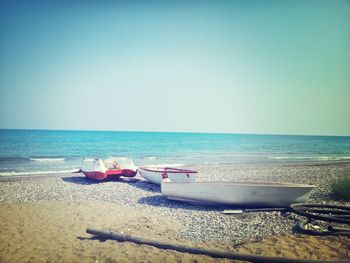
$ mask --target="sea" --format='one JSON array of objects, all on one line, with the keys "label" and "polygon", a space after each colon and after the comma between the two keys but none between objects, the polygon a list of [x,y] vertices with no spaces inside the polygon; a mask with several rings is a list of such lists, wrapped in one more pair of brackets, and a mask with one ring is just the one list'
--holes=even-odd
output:
[{"label": "sea", "polygon": [[244,134],[185,133],[173,132],[139,132],[117,131],[89,131],[55,130],[28,130],[0,129],[0,176],[13,176],[68,173],[79,170],[83,157],[106,159],[112,157],[127,157],[132,159],[136,166],[158,165],[177,166],[205,164],[239,164],[272,163],[314,162],[321,163],[339,161],[350,161],[350,137],[332,136],[268,135]]}]

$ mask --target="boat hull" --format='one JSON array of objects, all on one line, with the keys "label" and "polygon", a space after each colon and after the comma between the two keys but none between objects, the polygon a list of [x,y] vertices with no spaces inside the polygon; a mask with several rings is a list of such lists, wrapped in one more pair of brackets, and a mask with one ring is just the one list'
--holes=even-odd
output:
[{"label": "boat hull", "polygon": [[88,172],[87,171],[83,171],[83,174],[88,178],[94,180],[99,180],[97,181],[104,180],[114,180],[120,178],[121,176],[126,177],[134,177],[137,173],[137,171],[135,171],[127,169],[122,169],[124,170],[109,170],[105,172],[96,171],[92,171]]},{"label": "boat hull", "polygon": [[277,183],[246,183],[224,182],[204,182],[182,183],[171,182],[163,181],[161,185],[161,193],[169,199],[201,204],[220,205],[229,205],[253,207],[286,207],[293,203],[298,203],[305,202],[308,197],[309,197],[314,186],[310,185],[289,184]]},{"label": "boat hull", "polygon": [[[137,169],[134,165],[131,159],[120,157],[118,158],[111,158],[104,161],[100,159],[85,158],[83,159],[80,171],[89,179],[101,181],[102,180],[110,180],[117,179],[122,176],[125,177],[134,177],[137,173]],[[111,167],[106,167],[107,162]],[[115,169],[112,167],[115,166]]]},{"label": "boat hull", "polygon": [[139,167],[139,172],[142,177],[148,181],[152,182],[152,183],[160,185],[162,181],[165,174],[171,181],[176,182],[194,182],[196,178],[197,171],[174,168],[159,167],[155,168],[153,167]]}]

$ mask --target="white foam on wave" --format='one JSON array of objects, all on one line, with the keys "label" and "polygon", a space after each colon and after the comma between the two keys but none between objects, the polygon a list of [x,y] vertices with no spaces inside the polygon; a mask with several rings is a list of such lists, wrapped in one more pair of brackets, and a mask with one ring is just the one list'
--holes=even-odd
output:
[{"label": "white foam on wave", "polygon": [[292,159],[306,159],[311,157],[294,157],[278,156],[273,156],[271,157],[271,156],[266,158],[271,159],[279,160]]},{"label": "white foam on wave", "polygon": [[65,158],[30,158],[29,157],[30,161],[37,162],[64,162],[65,160]]},{"label": "white foam on wave", "polygon": [[343,160],[350,160],[350,156],[345,156],[341,157],[338,157],[338,159]]},{"label": "white foam on wave", "polygon": [[185,164],[179,163],[175,163],[173,164],[157,164],[147,165],[147,167],[152,167],[156,168],[163,167],[181,167],[185,166]]},{"label": "white foam on wave", "polygon": [[148,160],[155,160],[158,158],[154,156],[146,156],[144,157],[143,158],[143,159]]},{"label": "white foam on wave", "polygon": [[31,175],[41,175],[58,174],[62,174],[71,173],[77,171],[77,169],[69,169],[71,170],[66,170],[48,171],[32,171],[14,172],[2,172],[1,171],[0,176],[14,176]]},{"label": "white foam on wave", "polygon": [[96,159],[97,158],[85,157],[81,159],[87,161],[92,161]]},{"label": "white foam on wave", "polygon": [[294,160],[292,159],[299,160],[327,160],[350,160],[350,156],[339,156],[341,157],[333,156],[269,156],[268,159],[283,160]]}]

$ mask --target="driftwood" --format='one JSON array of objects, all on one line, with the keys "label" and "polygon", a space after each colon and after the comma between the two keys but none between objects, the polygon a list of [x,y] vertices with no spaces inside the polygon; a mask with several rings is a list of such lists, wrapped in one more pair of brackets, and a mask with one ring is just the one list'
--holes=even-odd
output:
[{"label": "driftwood", "polygon": [[329,261],[297,259],[277,257],[269,257],[254,255],[242,254],[224,251],[212,250],[200,248],[190,247],[179,245],[174,244],[166,242],[162,242],[154,240],[150,240],[138,237],[131,236],[113,232],[88,228],[86,231],[87,233],[98,236],[102,238],[115,240],[123,242],[127,241],[132,242],[138,244],[143,244],[153,246],[162,249],[167,249],[174,250],[187,253],[203,255],[209,256],[215,258],[224,258],[254,262],[274,262],[281,263],[279,262],[294,263],[304,263],[309,262],[313,263],[318,262],[350,262],[350,261],[346,260]]}]

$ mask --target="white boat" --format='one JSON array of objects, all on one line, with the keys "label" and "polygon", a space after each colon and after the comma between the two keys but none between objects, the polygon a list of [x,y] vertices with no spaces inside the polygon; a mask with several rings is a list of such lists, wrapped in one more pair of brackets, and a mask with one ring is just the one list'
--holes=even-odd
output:
[{"label": "white boat", "polygon": [[139,172],[141,176],[152,183],[160,185],[163,179],[163,176],[166,175],[171,181],[176,182],[194,182],[196,178],[197,171],[185,169],[176,168],[164,167],[139,167]]},{"label": "white boat", "polygon": [[161,193],[169,199],[201,204],[224,205],[246,206],[255,207],[286,207],[291,204],[305,202],[310,195],[312,189],[316,186],[300,184],[278,183],[248,182],[186,182],[188,183],[173,182],[167,178],[161,182]]}]

